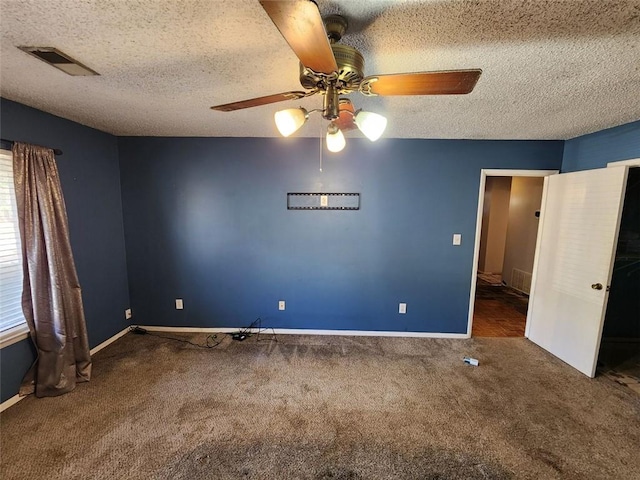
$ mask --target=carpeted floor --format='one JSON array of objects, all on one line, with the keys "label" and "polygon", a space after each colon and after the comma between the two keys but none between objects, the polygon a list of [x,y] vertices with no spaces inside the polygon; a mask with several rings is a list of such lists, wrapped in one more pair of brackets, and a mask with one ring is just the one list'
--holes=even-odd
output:
[{"label": "carpeted floor", "polygon": [[[494,479],[640,479],[640,396],[606,378],[588,379],[523,338],[492,338],[463,340],[354,337],[278,336],[278,342],[234,341],[227,337],[214,350],[203,350],[161,338],[129,334],[95,355],[93,380],[65,396],[42,399],[29,397],[1,414],[1,476],[4,480],[41,478],[56,479]],[[465,354],[480,359],[479,368],[461,362]],[[204,336],[184,337],[204,341]]]},{"label": "carpeted floor", "polygon": [[618,340],[611,340],[603,338],[601,344],[598,361],[598,373],[609,376],[612,380],[633,390],[640,395],[640,344],[636,341],[625,342]]}]

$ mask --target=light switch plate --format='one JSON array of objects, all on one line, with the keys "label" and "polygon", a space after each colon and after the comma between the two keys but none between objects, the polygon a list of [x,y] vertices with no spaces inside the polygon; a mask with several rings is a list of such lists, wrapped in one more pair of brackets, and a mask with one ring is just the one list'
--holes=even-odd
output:
[{"label": "light switch plate", "polygon": [[453,245],[461,245],[461,234],[453,234]]},{"label": "light switch plate", "polygon": [[182,310],[183,308],[183,299],[176,299],[175,302],[175,308],[178,310]]},{"label": "light switch plate", "polygon": [[407,303],[399,303],[399,314],[406,314]]},{"label": "light switch plate", "polygon": [[323,207],[327,207],[328,205],[328,196],[326,195],[321,195],[320,200],[320,206]]},{"label": "light switch plate", "polygon": [[285,310],[285,302],[286,301],[282,300],[278,302],[278,309],[282,311],[283,310]]}]

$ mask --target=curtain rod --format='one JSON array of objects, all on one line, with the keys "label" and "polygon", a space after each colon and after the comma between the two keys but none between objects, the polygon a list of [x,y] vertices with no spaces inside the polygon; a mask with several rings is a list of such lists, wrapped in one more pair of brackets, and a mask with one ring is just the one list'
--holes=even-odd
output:
[{"label": "curtain rod", "polygon": [[[11,150],[11,148],[15,142],[15,141],[2,138],[0,141],[3,145],[3,148],[5,144],[9,146],[8,150]],[[54,154],[59,156],[63,154],[62,150],[58,149],[52,149],[54,153]],[[45,147],[48,148],[50,147]]]}]

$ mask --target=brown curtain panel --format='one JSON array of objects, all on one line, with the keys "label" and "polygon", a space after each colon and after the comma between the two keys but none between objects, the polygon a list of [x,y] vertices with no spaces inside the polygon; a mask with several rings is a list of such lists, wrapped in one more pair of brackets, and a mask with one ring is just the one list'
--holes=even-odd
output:
[{"label": "brown curtain panel", "polygon": [[37,359],[25,377],[20,389],[21,396],[34,393],[39,397],[61,395],[74,389],[77,382],[89,381],[91,373],[91,362],[80,287],[72,254],[66,210],[53,150],[16,142],[13,147],[14,175],[23,258],[24,283],[22,298],[23,311],[37,352]]}]

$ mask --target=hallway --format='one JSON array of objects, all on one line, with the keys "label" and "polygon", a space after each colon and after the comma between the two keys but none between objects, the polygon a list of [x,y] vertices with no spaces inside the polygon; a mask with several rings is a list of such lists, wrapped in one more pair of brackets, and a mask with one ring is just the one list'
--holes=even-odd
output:
[{"label": "hallway", "polygon": [[473,323],[472,330],[472,336],[483,337],[520,337],[524,336],[525,327],[528,304],[528,296],[503,285],[493,285],[479,277],[477,281]]}]

